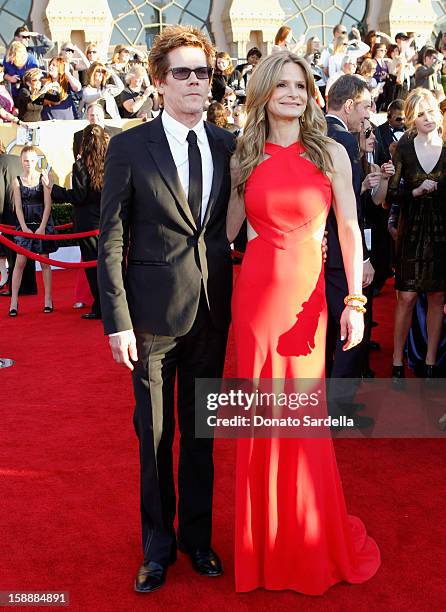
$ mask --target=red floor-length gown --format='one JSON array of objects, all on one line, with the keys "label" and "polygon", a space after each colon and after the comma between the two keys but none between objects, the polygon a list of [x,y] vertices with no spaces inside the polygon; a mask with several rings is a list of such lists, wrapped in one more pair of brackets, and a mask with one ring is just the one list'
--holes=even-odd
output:
[{"label": "red floor-length gown", "polygon": [[[321,246],[321,239],[332,197],[330,181],[310,161],[302,157],[303,147],[299,142],[285,148],[268,142],[265,148],[266,159],[253,172],[246,185],[245,202],[247,220],[258,235],[249,242],[233,295],[233,320],[237,357],[237,374],[238,378],[276,379],[312,378],[324,382],[326,308]],[[340,581],[361,583],[374,575],[380,564],[380,554],[376,543],[368,536],[361,520],[347,514],[342,488],[331,438],[315,438],[239,439],[237,445],[235,570],[237,591],[244,592],[260,587],[276,590],[289,589],[312,595],[322,594],[332,585]]]}]

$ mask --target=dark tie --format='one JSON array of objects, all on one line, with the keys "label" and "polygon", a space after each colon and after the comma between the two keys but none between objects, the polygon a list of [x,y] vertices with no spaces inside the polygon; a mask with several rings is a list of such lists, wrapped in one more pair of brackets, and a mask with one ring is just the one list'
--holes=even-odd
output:
[{"label": "dark tie", "polygon": [[188,202],[194,219],[198,228],[201,223],[202,184],[202,169],[201,156],[197,141],[197,135],[192,129],[187,136],[187,140],[189,144],[188,148],[189,168],[189,179]]}]

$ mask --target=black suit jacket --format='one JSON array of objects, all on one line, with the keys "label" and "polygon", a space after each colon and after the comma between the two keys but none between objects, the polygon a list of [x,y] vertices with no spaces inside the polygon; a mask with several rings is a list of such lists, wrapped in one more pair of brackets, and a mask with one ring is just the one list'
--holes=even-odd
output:
[{"label": "black suit jacket", "polygon": [[[75,132],[73,136],[73,155],[76,160],[78,155],[79,154],[83,135],[83,130],[78,130],[80,131]],[[104,128],[105,131],[111,138],[116,135],[122,132],[122,128],[111,126],[105,125]]]},{"label": "black suit jacket", "polygon": [[101,192],[97,191],[92,188],[88,171],[83,161],[80,159],[73,164],[72,175],[72,189],[67,189],[57,185],[53,186],[51,193],[52,200],[56,202],[73,204],[74,208],[75,231],[87,231],[99,228],[100,216],[100,208]]},{"label": "black suit jacket", "polygon": [[[358,220],[362,236],[364,261],[369,255],[365,243],[363,227],[363,214],[360,195],[362,180],[362,169],[360,161],[360,151],[358,141],[356,137],[345,129],[341,121],[334,117],[326,116],[327,126],[327,135],[338,143],[343,145],[347,152],[351,162],[353,187],[356,199]],[[333,208],[331,208],[327,220],[327,228],[328,251],[327,255],[326,268],[344,269],[341,249],[338,234],[338,230],[336,218]]]},{"label": "black suit jacket", "polygon": [[16,177],[21,175],[23,171],[22,165],[19,157],[12,155],[4,154],[0,156],[0,221],[6,224],[11,224],[15,223],[14,203],[13,194],[13,182]]},{"label": "black suit jacket", "polygon": [[375,131],[376,140],[375,151],[375,160],[377,164],[381,166],[383,163],[388,162],[391,158],[389,150],[389,145],[393,142],[395,142],[394,134],[387,120],[386,122],[377,127]]},{"label": "black suit jacket", "polygon": [[[230,188],[229,162],[234,146],[234,137],[227,131],[205,122],[214,167],[211,193],[202,227],[197,229],[183,190],[160,117],[152,121],[124,132],[111,140],[106,157],[104,187],[102,194],[98,268],[103,321],[106,334],[133,328],[137,331],[176,337],[188,333],[195,319],[203,286],[213,323],[220,329],[226,328],[230,320],[230,299],[232,287],[232,265],[225,227]],[[126,263],[122,274],[123,247],[128,244]]]}]

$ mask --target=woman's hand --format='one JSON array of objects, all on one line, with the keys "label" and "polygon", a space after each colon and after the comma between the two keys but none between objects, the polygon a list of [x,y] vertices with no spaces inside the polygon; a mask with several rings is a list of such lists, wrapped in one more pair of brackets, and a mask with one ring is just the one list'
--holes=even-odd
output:
[{"label": "woman's hand", "polygon": [[378,186],[379,186],[381,179],[381,172],[370,172],[365,178],[362,183],[362,190],[363,192],[367,190],[372,189]]},{"label": "woman's hand", "polygon": [[35,232],[33,233],[38,234],[45,234],[45,227],[41,225],[35,230]]},{"label": "woman's hand", "polygon": [[21,228],[24,233],[33,233],[31,229],[26,225],[25,226],[21,226],[23,227]]},{"label": "woman's hand", "polygon": [[381,173],[381,177],[385,180],[389,180],[395,173],[395,169],[394,165],[392,161],[390,161],[382,164],[380,169]]},{"label": "woman's hand", "polygon": [[364,319],[363,314],[348,306],[346,306],[342,313],[340,321],[340,333],[341,341],[345,341],[343,346],[343,350],[346,351],[357,345],[362,341],[364,332]]},{"label": "woman's hand", "polygon": [[412,191],[412,195],[415,197],[419,197],[427,194],[432,192],[437,189],[438,182],[429,179],[425,179],[421,185]]},{"label": "woman's hand", "polygon": [[45,189],[51,190],[54,184],[54,182],[52,178],[47,169],[44,169],[41,174],[42,183]]}]

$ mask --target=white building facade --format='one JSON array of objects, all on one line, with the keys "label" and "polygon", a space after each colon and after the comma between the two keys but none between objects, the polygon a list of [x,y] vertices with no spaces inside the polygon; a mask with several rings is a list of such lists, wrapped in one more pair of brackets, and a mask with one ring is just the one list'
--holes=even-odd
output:
[{"label": "white building facade", "polygon": [[76,0],[7,0],[0,7],[0,47],[7,48],[17,27],[25,23],[32,29],[43,33],[57,43],[71,40],[80,46],[95,41],[104,52],[109,52],[117,44],[146,45],[150,47],[155,35],[168,25],[178,23],[194,25],[206,32],[219,50],[227,50],[233,57],[244,58],[249,47],[256,46],[266,53],[270,50],[276,30],[285,23],[291,27],[296,39],[303,33],[308,37],[317,35],[325,45],[332,40],[332,26],[342,22],[348,29],[357,25],[363,30],[381,30],[393,36],[399,31],[414,31],[428,39],[441,30],[446,30],[446,0]]}]

